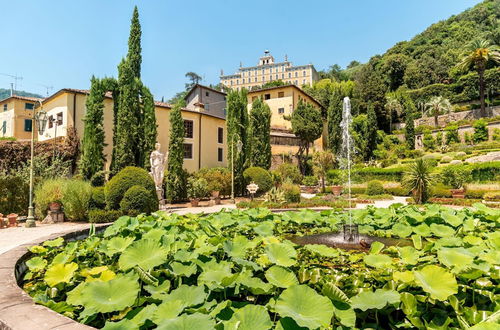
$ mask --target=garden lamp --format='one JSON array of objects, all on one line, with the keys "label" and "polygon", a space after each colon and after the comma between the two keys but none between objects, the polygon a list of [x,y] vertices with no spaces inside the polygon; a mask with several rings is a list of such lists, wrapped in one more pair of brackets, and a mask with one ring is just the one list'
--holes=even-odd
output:
[{"label": "garden lamp", "polygon": [[35,114],[35,119],[39,135],[43,135],[48,120],[47,115],[47,113],[43,111],[41,111]]}]

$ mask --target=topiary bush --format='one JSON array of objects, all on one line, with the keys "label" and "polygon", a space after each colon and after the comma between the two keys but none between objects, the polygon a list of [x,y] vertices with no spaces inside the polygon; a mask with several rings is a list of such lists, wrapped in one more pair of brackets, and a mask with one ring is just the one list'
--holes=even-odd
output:
[{"label": "topiary bush", "polygon": [[374,195],[379,195],[384,194],[384,190],[383,186],[381,182],[376,180],[373,180],[368,182],[366,190],[366,194],[371,196]]},{"label": "topiary bush", "polygon": [[488,139],[488,132],[487,123],[484,119],[480,119],[476,121],[473,123],[474,132],[472,136],[472,139],[474,143],[478,143],[489,140]]},{"label": "topiary bush", "polygon": [[104,209],[106,206],[106,202],[105,198],[104,187],[92,187],[91,199],[90,204],[90,209]]},{"label": "topiary bush", "polygon": [[284,163],[280,165],[279,165],[277,169],[277,170],[281,175],[282,182],[283,181],[287,180],[285,179],[290,179],[293,183],[298,184],[300,184],[302,180],[302,175],[300,171],[298,166],[290,163]]},{"label": "topiary bush", "polygon": [[123,215],[122,211],[118,210],[111,210],[93,209],[88,212],[88,221],[91,223],[108,223],[113,222],[119,218]]},{"label": "topiary bush", "polygon": [[125,167],[110,180],[105,184],[105,196],[107,208],[111,210],[116,210],[120,208],[120,203],[127,191],[133,186],[138,185],[144,187],[149,192],[152,197],[156,199],[156,194],[154,181],[147,171],[141,168],[133,167]]},{"label": "topiary bush", "polygon": [[149,191],[144,187],[139,185],[135,185],[128,189],[124,195],[120,203],[120,210],[125,214],[131,214],[129,213],[136,214],[145,213],[149,214],[154,211],[158,210],[158,202],[156,196],[153,197]]},{"label": "topiary bush", "polygon": [[105,171],[98,171],[91,177],[90,182],[93,187],[97,187],[104,186],[106,182],[106,176],[107,172]]},{"label": "topiary bush", "polygon": [[288,182],[283,183],[281,187],[284,193],[284,197],[286,202],[289,203],[296,203],[300,202],[301,198],[300,188],[299,186],[294,184],[290,181],[286,181]]},{"label": "topiary bush", "polygon": [[269,172],[265,169],[258,167],[250,167],[245,170],[243,174],[246,184],[252,182],[256,183],[259,187],[257,194],[262,194],[268,191],[273,185],[273,181],[271,176]]},{"label": "topiary bush", "polygon": [[91,183],[80,180],[76,180],[64,180],[63,183],[62,197],[61,201],[63,205],[64,209],[65,216],[70,219],[74,221],[86,221],[91,200],[92,194],[92,188]]},{"label": "topiary bush", "polygon": [[444,156],[442,157],[440,162],[443,163],[450,163],[453,159],[452,157],[448,156]]}]

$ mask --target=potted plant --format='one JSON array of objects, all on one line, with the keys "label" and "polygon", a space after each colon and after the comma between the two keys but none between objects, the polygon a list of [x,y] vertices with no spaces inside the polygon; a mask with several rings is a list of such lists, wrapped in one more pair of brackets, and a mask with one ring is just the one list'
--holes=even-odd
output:
[{"label": "potted plant", "polygon": [[315,176],[305,176],[302,181],[302,182],[305,187],[305,191],[308,193],[312,194],[317,192],[318,178]]},{"label": "potted plant", "polygon": [[343,182],[342,177],[340,172],[335,170],[336,171],[330,171],[329,174],[329,181],[331,185],[331,189],[333,196],[340,196],[343,190],[343,186],[342,184]]},{"label": "potted plant", "polygon": [[441,174],[441,178],[443,183],[452,187],[450,190],[453,198],[465,198],[465,191],[464,184],[471,180],[471,170],[463,165],[447,165],[443,170]]},{"label": "potted plant", "polygon": [[192,207],[197,207],[199,204],[200,199],[207,196],[208,194],[208,184],[206,180],[202,178],[198,178],[192,177],[188,179],[188,188],[187,186],[188,197],[190,201]]}]

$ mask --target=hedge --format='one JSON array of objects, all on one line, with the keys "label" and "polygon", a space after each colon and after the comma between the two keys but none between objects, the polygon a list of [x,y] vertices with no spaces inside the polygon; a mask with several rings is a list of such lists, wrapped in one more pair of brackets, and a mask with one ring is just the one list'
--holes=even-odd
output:
[{"label": "hedge", "polygon": [[27,212],[29,201],[29,186],[25,182],[21,176],[5,175],[0,175],[0,213],[6,215],[11,213],[22,214],[27,214]]},{"label": "hedge", "polygon": [[362,183],[373,180],[375,180],[401,182],[405,171],[405,167],[384,168],[370,167],[364,167],[366,168],[356,169],[351,172],[351,178],[353,182],[358,183]]},{"label": "hedge", "polygon": [[88,221],[91,223],[108,223],[113,222],[123,215],[122,211],[118,210],[105,210],[93,209],[95,210],[90,210],[88,214]]},{"label": "hedge", "polygon": [[472,177],[473,182],[496,182],[500,181],[500,161],[492,161],[491,162],[473,163],[475,164],[466,165],[471,169]]}]

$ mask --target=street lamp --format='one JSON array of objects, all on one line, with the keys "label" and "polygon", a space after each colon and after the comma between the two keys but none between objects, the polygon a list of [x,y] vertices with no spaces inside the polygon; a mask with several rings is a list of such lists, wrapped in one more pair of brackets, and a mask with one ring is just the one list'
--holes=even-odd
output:
[{"label": "street lamp", "polygon": [[29,197],[29,201],[28,216],[26,222],[25,227],[35,227],[36,225],[34,216],[33,195],[33,190],[34,156],[34,143],[35,135],[34,137],[35,126],[38,130],[39,135],[43,135],[47,121],[47,114],[43,110],[43,106],[42,101],[39,100],[40,106],[40,110],[37,114],[35,107],[33,110],[32,124],[31,135],[31,153],[30,176]]},{"label": "street lamp", "polygon": [[[234,142],[234,138],[232,135],[231,140],[231,162],[232,168],[231,172],[232,186],[231,194],[232,202],[235,203],[234,184],[234,145],[233,140]],[[240,141],[242,140],[238,140],[236,144],[238,154],[239,153],[241,153],[243,145],[244,144]]]}]

